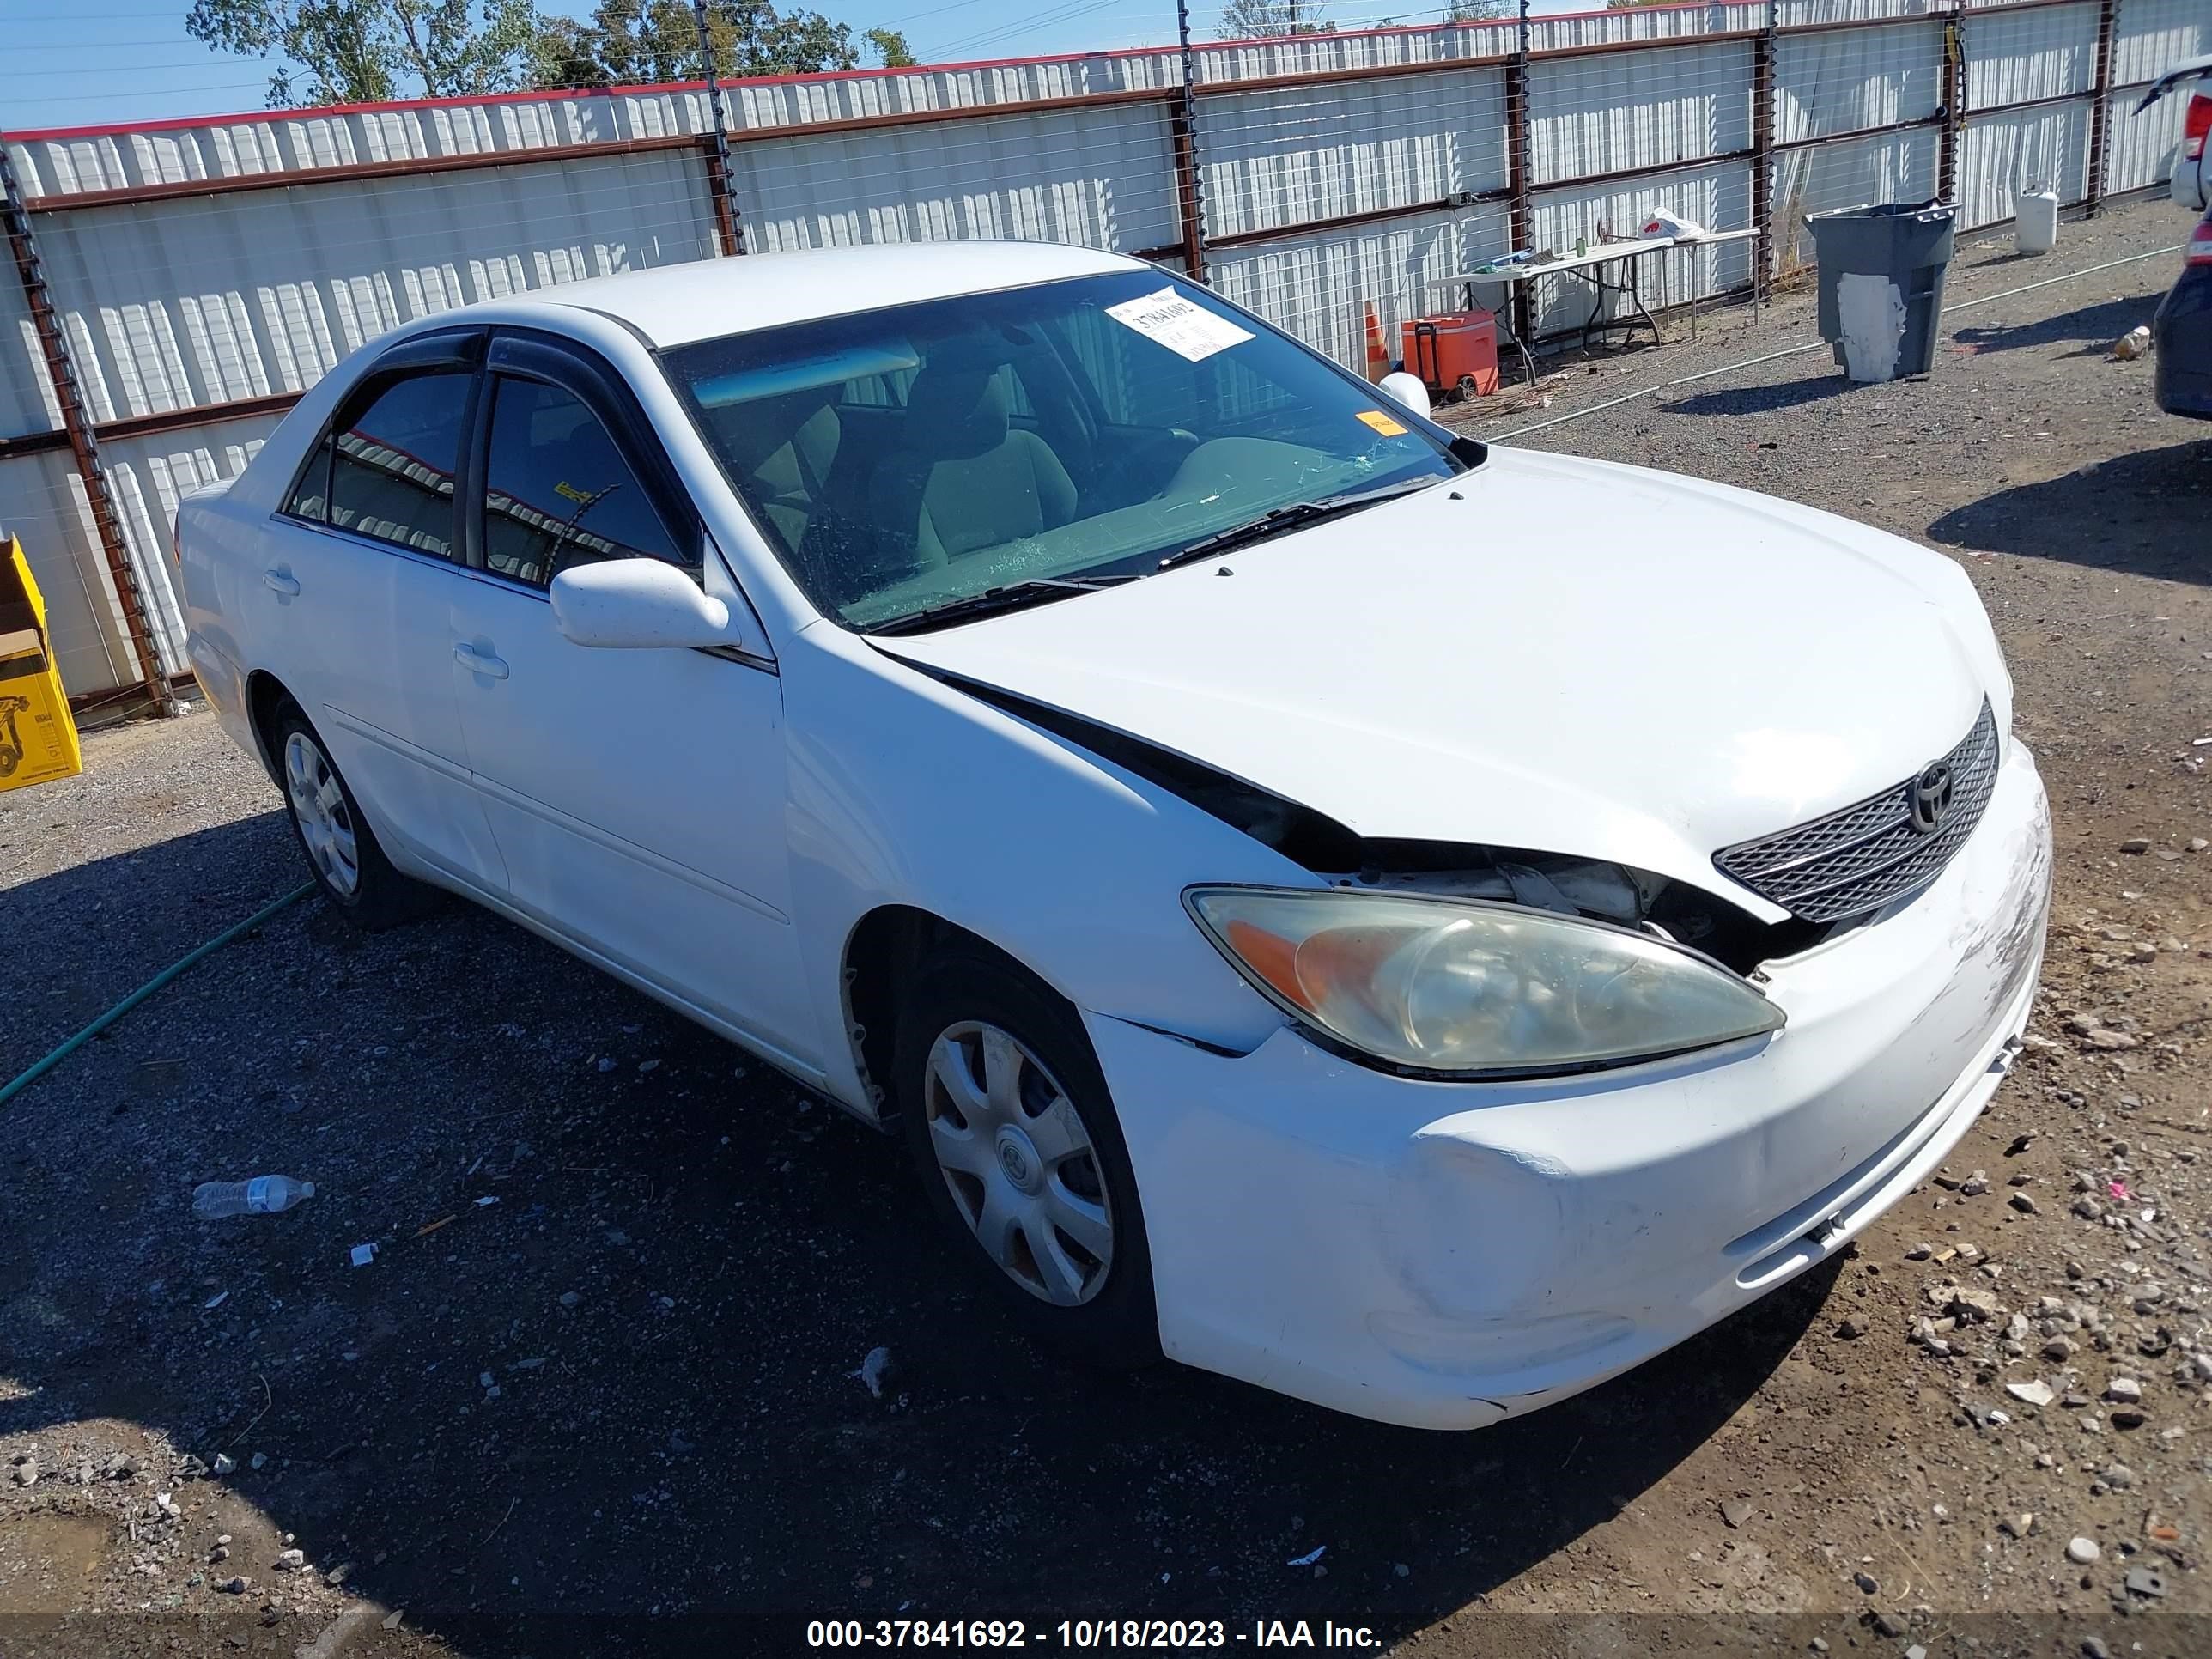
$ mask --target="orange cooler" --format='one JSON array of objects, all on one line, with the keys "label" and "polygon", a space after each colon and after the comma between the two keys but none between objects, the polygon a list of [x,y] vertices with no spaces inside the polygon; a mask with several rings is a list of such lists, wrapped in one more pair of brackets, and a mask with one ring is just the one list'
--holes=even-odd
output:
[{"label": "orange cooler", "polygon": [[1499,385],[1495,315],[1488,311],[1471,310],[1410,319],[1403,325],[1403,361],[1406,370],[1419,377],[1435,396],[1449,398],[1494,395]]}]

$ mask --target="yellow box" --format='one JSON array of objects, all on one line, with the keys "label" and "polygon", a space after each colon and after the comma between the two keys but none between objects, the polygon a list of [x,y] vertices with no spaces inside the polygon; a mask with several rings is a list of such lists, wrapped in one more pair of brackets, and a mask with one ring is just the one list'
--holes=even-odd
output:
[{"label": "yellow box", "polygon": [[44,603],[18,538],[9,538],[0,556],[0,792],[76,775],[82,769],[78,736],[52,650]]}]

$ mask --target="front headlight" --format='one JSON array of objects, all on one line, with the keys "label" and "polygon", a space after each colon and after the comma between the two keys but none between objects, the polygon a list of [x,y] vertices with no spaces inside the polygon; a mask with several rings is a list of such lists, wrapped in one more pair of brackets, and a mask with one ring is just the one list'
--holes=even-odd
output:
[{"label": "front headlight", "polygon": [[1778,1030],[1785,1014],[1742,979],[1678,946],[1608,924],[1498,903],[1339,890],[1293,890],[1194,887],[1185,896],[1193,915],[1229,961],[1256,988],[1298,1018],[1357,1050],[1393,1064],[1433,1073],[1527,1074],[1576,1071],[1692,1050]]}]

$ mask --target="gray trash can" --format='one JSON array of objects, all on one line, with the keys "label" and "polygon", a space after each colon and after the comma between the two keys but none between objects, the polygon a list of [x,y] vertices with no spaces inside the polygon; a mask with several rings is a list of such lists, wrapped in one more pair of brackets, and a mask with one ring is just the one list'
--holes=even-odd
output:
[{"label": "gray trash can", "polygon": [[1916,205],[1896,204],[1857,206],[1805,216],[1804,222],[1814,239],[1819,276],[1818,301],[1820,333],[1833,345],[1836,361],[1853,381],[1880,381],[1932,373],[1946,274],[1954,252],[1956,205],[1933,201]]}]

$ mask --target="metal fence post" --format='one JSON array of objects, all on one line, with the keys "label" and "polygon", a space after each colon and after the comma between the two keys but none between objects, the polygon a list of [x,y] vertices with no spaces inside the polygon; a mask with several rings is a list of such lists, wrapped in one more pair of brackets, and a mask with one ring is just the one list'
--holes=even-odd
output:
[{"label": "metal fence post", "polygon": [[712,125],[707,152],[710,188],[716,198],[718,233],[725,255],[742,255],[747,252],[730,160],[723,105],[709,24],[707,0],[692,0],[692,9],[698,36]]},{"label": "metal fence post", "polygon": [[[1534,216],[1531,180],[1533,142],[1529,118],[1529,59],[1531,33],[1529,0],[1519,0],[1516,49],[1508,72],[1506,92],[1507,153],[1510,199],[1509,226],[1510,252],[1534,251]],[[1515,337],[1524,341],[1532,337],[1534,313],[1530,283],[1514,284],[1512,326]]]},{"label": "metal fence post", "polygon": [[2093,217],[2100,212],[2105,189],[2113,58],[2118,0],[2100,0],[2094,76],[2094,94],[2092,106],[2086,197],[2087,213]]},{"label": "metal fence post", "polygon": [[1774,234],[1772,199],[1777,94],[1776,53],[1778,37],[1778,0],[1766,0],[1763,32],[1753,46],[1753,129],[1752,222],[1759,233],[1754,241],[1753,302],[1764,300],[1774,266]]},{"label": "metal fence post", "polygon": [[1188,273],[1194,281],[1211,286],[1206,265],[1203,188],[1199,166],[1195,109],[1195,54],[1192,45],[1187,0],[1176,0],[1181,85],[1170,112],[1170,125],[1182,224],[1182,256]]},{"label": "metal fence post", "polygon": [[1953,9],[1945,18],[1943,39],[1942,93],[1945,116],[1939,134],[1939,198],[1947,202],[1958,202],[1960,139],[1964,123],[1966,82],[1963,26],[1964,12],[1960,0],[1954,0]]},{"label": "metal fence post", "polygon": [[124,533],[62,325],[55,310],[32,232],[30,220],[3,136],[0,136],[0,211],[20,282],[62,418],[62,424],[87,500],[135,659],[155,709],[167,716],[181,712],[150,630],[143,592]]}]

